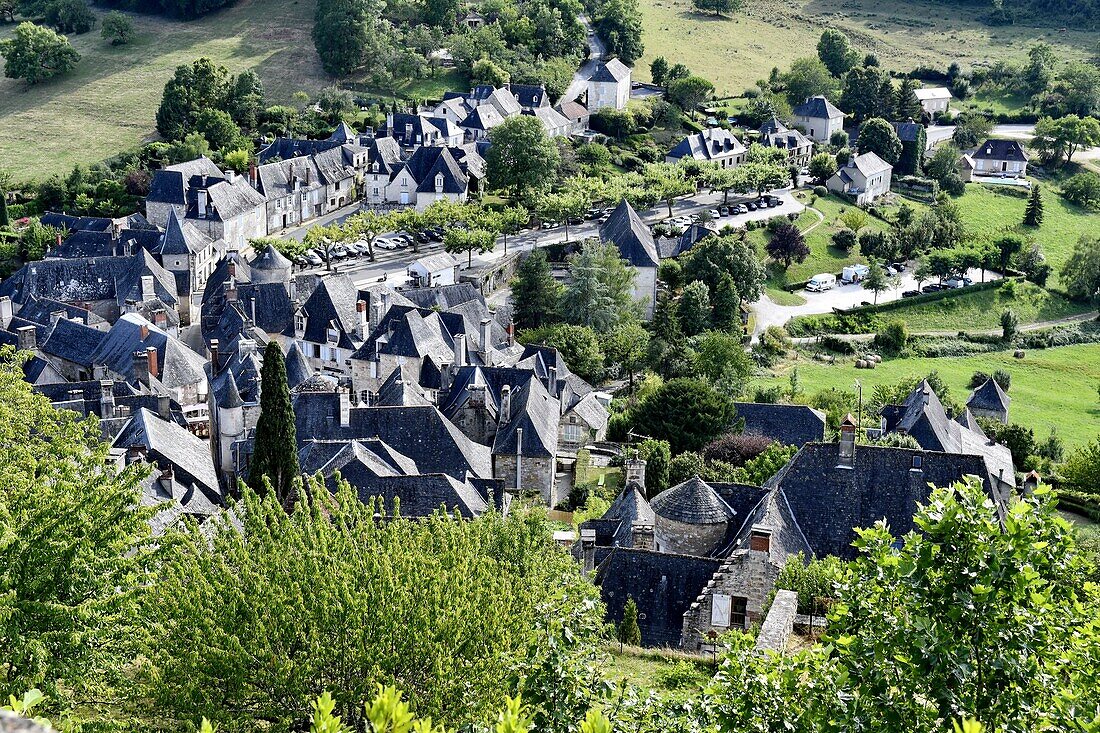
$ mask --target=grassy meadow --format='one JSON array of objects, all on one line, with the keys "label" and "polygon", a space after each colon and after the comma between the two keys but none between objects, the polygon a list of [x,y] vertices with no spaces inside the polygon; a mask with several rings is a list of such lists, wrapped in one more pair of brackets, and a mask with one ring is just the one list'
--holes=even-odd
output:
[{"label": "grassy meadow", "polygon": [[792,368],[797,367],[801,383],[814,392],[831,388],[853,391],[856,379],[862,383],[865,394],[876,384],[893,384],[905,378],[921,377],[936,369],[949,386],[954,399],[963,403],[970,392],[968,385],[972,374],[978,370],[989,373],[1002,368],[1013,377],[1009,394],[1012,399],[1009,420],[1032,427],[1038,437],[1044,436],[1054,426],[1068,447],[1076,447],[1100,434],[1100,402],[1097,391],[1100,380],[1100,343],[1027,351],[1024,359],[1015,359],[1010,351],[963,357],[886,359],[874,370],[857,370],[851,358],[831,365],[805,359],[787,362],[765,381],[786,385]]},{"label": "grassy meadow", "polygon": [[1069,28],[1062,34],[1059,25],[1041,29],[1025,25],[991,27],[981,23],[983,8],[921,0],[883,4],[874,0],[843,0],[834,4],[810,0],[783,2],[772,0],[746,4],[730,19],[695,13],[690,0],[642,0],[645,52],[635,71],[636,79],[649,80],[648,62],[661,55],[671,63],[683,63],[714,82],[719,94],[738,94],[768,74],[772,67],[786,68],[796,58],[816,55],[816,42],[824,28],[833,27],[844,31],[862,51],[876,53],[884,67],[905,70],[924,64],[944,68],[953,60],[965,67],[984,65],[995,59],[1024,60],[1029,46],[1040,41],[1048,42],[1064,58],[1085,58],[1095,43],[1095,34]]}]

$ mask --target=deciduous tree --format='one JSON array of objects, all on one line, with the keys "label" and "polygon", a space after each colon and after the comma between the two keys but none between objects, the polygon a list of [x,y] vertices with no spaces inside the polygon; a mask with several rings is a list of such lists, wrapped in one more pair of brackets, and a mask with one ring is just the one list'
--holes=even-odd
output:
[{"label": "deciduous tree", "polygon": [[772,259],[782,264],[785,271],[792,263],[805,261],[810,254],[810,250],[801,232],[795,224],[787,222],[783,222],[773,231],[766,246],[766,250]]},{"label": "deciduous tree", "polygon": [[818,58],[835,77],[842,77],[859,63],[859,53],[852,47],[848,38],[844,33],[836,29],[828,28],[822,33],[817,44],[817,50]]},{"label": "deciduous tree", "polygon": [[15,30],[11,38],[0,42],[0,53],[5,59],[5,76],[15,79],[23,79],[29,84],[33,85],[69,71],[74,68],[81,55],[74,50],[66,37],[46,28],[24,21]]},{"label": "deciduous tree", "polygon": [[559,161],[558,147],[547,136],[543,127],[537,118],[527,115],[516,115],[507,119],[490,132],[491,145],[486,156],[488,178],[494,187],[508,191],[515,197],[521,197],[546,186],[552,181]]},{"label": "deciduous tree", "polygon": [[872,118],[863,123],[860,130],[858,145],[860,153],[873,152],[886,162],[892,165],[899,161],[902,150],[902,143],[892,125],[883,118]]}]

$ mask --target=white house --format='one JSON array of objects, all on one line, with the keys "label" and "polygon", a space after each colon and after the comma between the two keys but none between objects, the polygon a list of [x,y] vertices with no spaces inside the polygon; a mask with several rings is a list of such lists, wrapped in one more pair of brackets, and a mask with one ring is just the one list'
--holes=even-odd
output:
[{"label": "white house", "polygon": [[709,128],[704,131],[687,136],[676,145],[666,156],[665,161],[675,163],[687,159],[715,163],[724,168],[737,166],[744,162],[748,150],[737,137],[727,130],[720,128]]},{"label": "white house", "polygon": [[973,175],[1017,178],[1026,176],[1028,157],[1024,148],[1020,142],[1015,140],[993,139],[988,139],[969,156],[973,163]]},{"label": "white house", "polygon": [[619,250],[622,257],[635,271],[633,299],[642,303],[646,319],[652,319],[655,307],[657,290],[657,274],[660,258],[651,229],[637,213],[633,207],[624,199],[599,229],[599,237],[602,242],[614,244]]},{"label": "white house", "polygon": [[845,114],[837,108],[823,95],[818,95],[807,99],[804,103],[794,108],[793,113],[793,124],[802,129],[811,140],[819,142],[828,142],[835,132],[842,131]]},{"label": "white house", "polygon": [[889,192],[893,167],[871,151],[851,158],[846,166],[838,170],[826,183],[828,190],[855,197],[857,205],[868,204],[880,196]]},{"label": "white house", "polygon": [[459,262],[452,254],[442,252],[418,259],[408,266],[407,273],[413,285],[417,287],[432,287],[457,284]]},{"label": "white house", "polygon": [[631,69],[618,59],[614,58],[600,63],[588,81],[587,88],[587,106],[590,112],[596,112],[604,108],[625,109],[630,98],[631,84]]},{"label": "white house", "polygon": [[[415,206],[417,210],[423,210],[438,200],[465,201],[468,195],[469,178],[448,147],[419,147],[411,157],[397,168],[385,190],[385,201],[392,203]],[[373,186],[367,190],[373,197]]]},{"label": "white house", "polygon": [[927,87],[914,90],[914,95],[919,102],[923,110],[930,115],[947,113],[952,96],[949,90],[944,87]]}]

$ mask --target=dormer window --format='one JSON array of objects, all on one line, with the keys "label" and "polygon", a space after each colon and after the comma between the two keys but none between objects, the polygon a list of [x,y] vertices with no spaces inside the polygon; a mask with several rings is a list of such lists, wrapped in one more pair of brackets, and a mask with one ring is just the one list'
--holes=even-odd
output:
[{"label": "dormer window", "polygon": [[299,313],[295,315],[295,330],[300,333],[304,332],[306,328],[306,319],[305,314]]},{"label": "dormer window", "polygon": [[437,173],[435,177],[435,189],[437,193],[441,193],[443,191],[444,183],[444,177],[442,173]]},{"label": "dormer window", "polygon": [[371,167],[373,172],[378,172],[379,170],[379,165],[377,161],[376,161],[372,163]]},{"label": "dormer window", "polygon": [[339,339],[339,333],[335,328],[329,327],[326,334],[328,343],[333,345],[337,344]]}]

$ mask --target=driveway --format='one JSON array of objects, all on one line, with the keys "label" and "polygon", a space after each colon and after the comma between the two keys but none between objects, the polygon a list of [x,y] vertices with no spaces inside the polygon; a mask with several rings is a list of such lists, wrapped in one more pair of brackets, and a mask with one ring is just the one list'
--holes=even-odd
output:
[{"label": "driveway", "polygon": [[577,17],[587,30],[587,41],[589,49],[588,57],[575,73],[572,82],[558,102],[560,104],[575,100],[581,96],[586,89],[588,80],[593,74],[597,66],[606,54],[606,47],[603,41],[597,34],[591,22],[585,14]]},{"label": "driveway", "polygon": [[[752,306],[756,319],[753,335],[753,341],[769,326],[783,326],[787,321],[796,316],[829,313],[836,309],[846,309],[858,306],[864,302],[871,303],[875,302],[874,293],[863,288],[861,284],[841,285],[838,280],[838,285],[833,289],[818,293],[803,291],[797,293],[806,299],[806,303],[795,306],[784,306],[776,304],[766,294]],[[900,275],[900,285],[879,294],[877,302],[881,304],[899,299],[904,291],[917,289],[911,267]],[[968,271],[967,275],[975,282],[982,282],[982,271],[978,269]],[[984,274],[986,280],[1000,279],[1001,275],[988,271]]]}]

